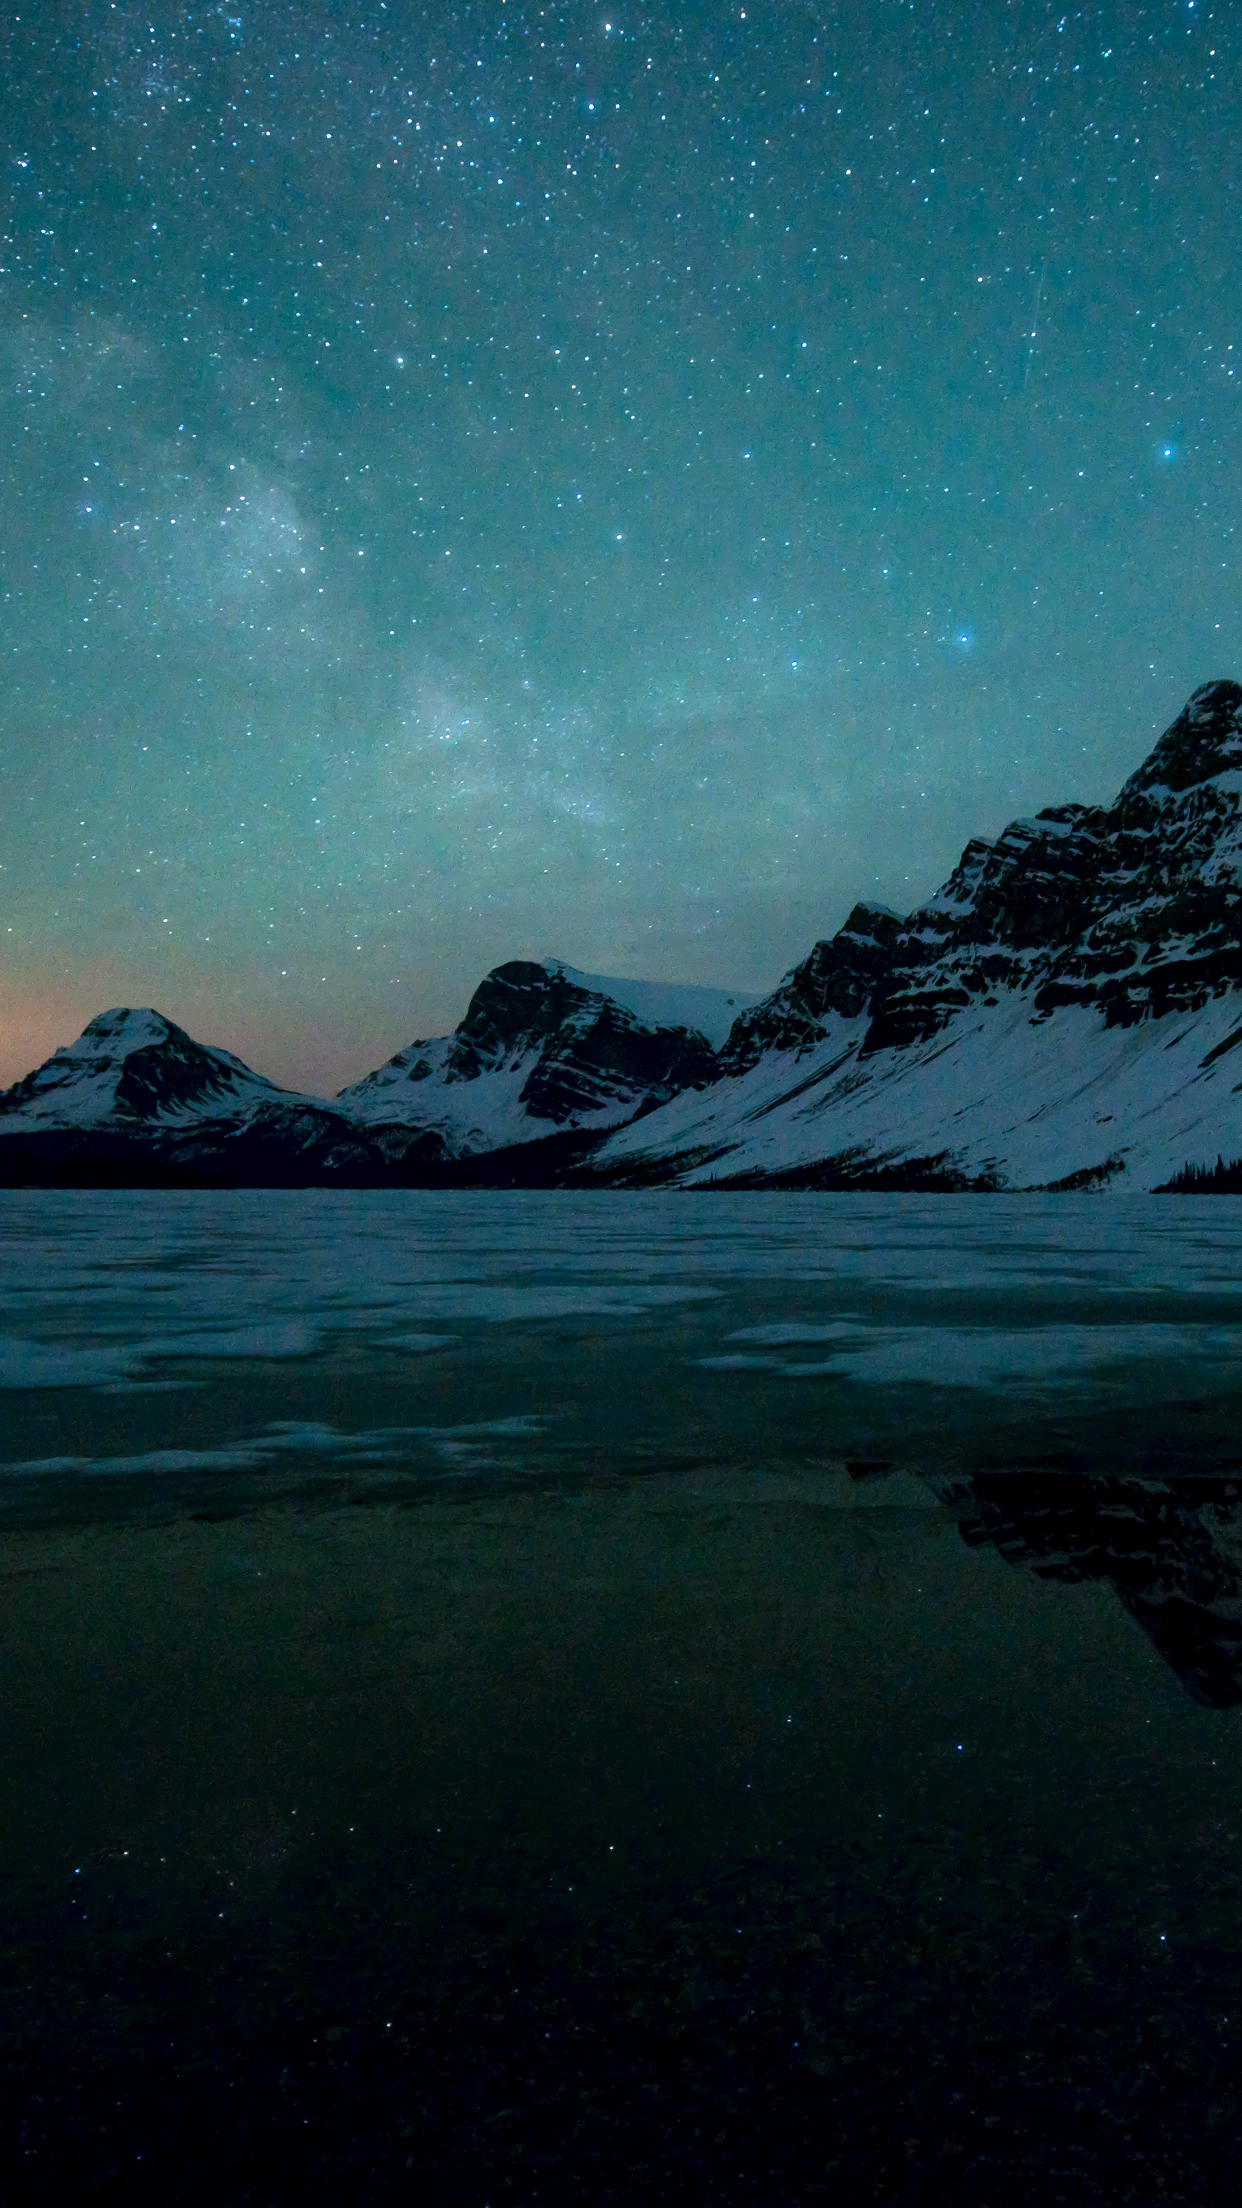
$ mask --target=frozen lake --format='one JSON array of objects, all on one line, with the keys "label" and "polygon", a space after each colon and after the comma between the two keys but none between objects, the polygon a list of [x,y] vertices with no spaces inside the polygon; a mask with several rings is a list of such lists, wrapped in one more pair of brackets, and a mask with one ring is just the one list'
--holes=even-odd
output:
[{"label": "frozen lake", "polygon": [[821,1506],[949,1509],[966,1536],[1051,1579],[1105,1578],[1197,1696],[1228,1704],[1242,1694],[1242,1201],[1219,1200],[598,1193],[19,1193],[0,1196],[0,1512],[7,1524],[96,1524],[264,1509],[579,1491],[630,1482],[813,1482]]},{"label": "frozen lake", "polygon": [[537,2197],[632,2200],[986,2200],[1221,2198],[1242,2142],[1238,1844],[1242,1823],[1242,1202],[684,1194],[9,1194],[0,1195],[0,1673],[3,1677],[0,1931],[17,1969],[0,2044],[0,2179],[16,2199],[37,2165],[47,2198],[126,2197],[138,2158],[167,2198],[192,2146],[217,2198],[268,2197],[350,2197],[406,2200],[412,2154],[437,2201]]},{"label": "frozen lake", "polygon": [[1056,1461],[1065,1469],[1168,1473],[1228,1468],[1242,1430],[1242,1201],[692,1194],[4,1193],[0,1197],[0,1462],[9,1481],[122,1479],[195,1485],[373,1475],[409,1480],[588,1479],[691,1466],[785,1470],[869,1458],[935,1474]]}]

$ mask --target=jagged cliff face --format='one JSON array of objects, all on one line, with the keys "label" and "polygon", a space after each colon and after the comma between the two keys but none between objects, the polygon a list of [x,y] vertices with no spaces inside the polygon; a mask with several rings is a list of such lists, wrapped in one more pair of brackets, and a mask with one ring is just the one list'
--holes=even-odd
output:
[{"label": "jagged cliff face", "polygon": [[683,1026],[651,1024],[600,990],[584,987],[557,964],[514,961],[497,968],[478,986],[462,1023],[449,1038],[415,1044],[339,1097],[337,1104],[375,1128],[415,1123],[442,1136],[447,1155],[498,1147],[575,1127],[617,1125],[716,1078],[716,1055],[703,1035]]},{"label": "jagged cliff face", "polygon": [[1173,1011],[1197,1010],[1242,976],[1242,686],[1223,682],[1200,688],[1109,810],[1067,805],[1011,825],[994,845],[973,842],[938,896],[911,915],[876,1003],[863,1054],[925,1040],[965,1007],[1002,989],[1030,992],[1036,1017],[1068,1005],[1093,1006],[1110,1026],[1126,1026]]},{"label": "jagged cliff face", "polygon": [[772,995],[736,1020],[718,1059],[719,1072],[726,1075],[742,1074],[754,1067],[768,1051],[806,1051],[821,1039],[831,1014],[849,1020],[865,1012],[895,970],[906,924],[885,906],[866,902],[854,906],[843,929],[832,939],[821,941]]},{"label": "jagged cliff face", "polygon": [[739,1074],[756,1064],[765,1050],[806,1050],[822,1040],[830,1014],[870,1016],[861,1056],[926,1041],[974,1003],[986,1004],[1003,990],[1028,992],[1037,1018],[1068,1004],[1096,1006],[1110,1027],[1203,1006],[1210,996],[1242,980],[1242,686],[1222,681],[1200,688],[1110,809],[1062,806],[1010,825],[995,843],[973,840],[939,893],[903,921],[880,906],[859,904],[836,937],[820,943],[769,999],[739,1019],[721,1055],[722,1071]]},{"label": "jagged cliff face", "polygon": [[1242,1111],[1230,1072],[1242,1039],[1242,686],[1223,681],[1200,688],[1111,807],[1059,806],[1010,825],[995,842],[971,841],[943,889],[904,919],[866,904],[735,1025],[718,1059],[723,1080],[702,1109],[676,1101],[641,1129],[608,1145],[600,1164],[634,1178],[789,1180],[795,1185],[910,1184],[983,1187],[1127,1184],[1154,1185],[1186,1164],[1242,1155]]}]

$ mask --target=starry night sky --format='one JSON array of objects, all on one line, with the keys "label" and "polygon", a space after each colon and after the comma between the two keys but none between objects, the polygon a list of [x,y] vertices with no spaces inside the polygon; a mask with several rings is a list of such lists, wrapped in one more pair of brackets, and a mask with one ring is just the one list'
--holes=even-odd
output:
[{"label": "starry night sky", "polygon": [[0,1081],[11,1081],[109,1003],[150,1003],[279,1079],[331,1091],[412,1039],[453,1025],[481,975],[504,957],[555,955],[597,971],[766,989],[863,895],[906,909],[946,875],[966,839],[1049,802],[1108,800],[1197,682],[1242,671],[1239,11],[1181,0],[1061,9],[1026,0],[648,5],[227,0],[218,6],[31,0],[0,29],[3,196],[0,220]]}]

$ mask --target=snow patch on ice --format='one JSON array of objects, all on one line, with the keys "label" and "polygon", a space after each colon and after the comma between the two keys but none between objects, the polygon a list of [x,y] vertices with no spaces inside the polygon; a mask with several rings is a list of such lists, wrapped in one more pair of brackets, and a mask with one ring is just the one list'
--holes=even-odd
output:
[{"label": "snow patch on ice", "polygon": [[495,1461],[486,1447],[491,1441],[536,1439],[542,1430],[541,1422],[523,1416],[447,1428],[409,1425],[350,1431],[315,1421],[276,1421],[257,1435],[203,1449],[167,1448],[96,1457],[64,1454],[9,1463],[2,1468],[7,1475],[127,1475],[207,1472],[216,1473],[262,1471],[290,1457],[328,1458],[354,1465],[381,1466],[408,1461],[412,1449],[430,1450],[446,1469],[458,1473],[489,1468]]},{"label": "snow patch on ice", "polygon": [[1090,1326],[1038,1326],[1017,1330],[897,1325],[880,1329],[859,1322],[824,1328],[753,1330],[787,1342],[835,1339],[841,1346],[831,1359],[812,1363],[787,1361],[777,1355],[717,1354],[694,1360],[710,1370],[766,1370],[785,1379],[825,1374],[871,1385],[987,1389],[1001,1384],[1039,1389],[1072,1385],[1075,1379],[1098,1376],[1102,1368],[1204,1361],[1242,1365],[1242,1328],[1114,1324]]}]

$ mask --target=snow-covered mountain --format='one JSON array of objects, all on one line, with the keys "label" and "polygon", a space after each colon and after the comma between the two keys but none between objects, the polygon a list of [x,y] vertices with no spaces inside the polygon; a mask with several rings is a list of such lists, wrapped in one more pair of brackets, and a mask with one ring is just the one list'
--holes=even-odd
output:
[{"label": "snow-covered mountain", "polygon": [[201,1045],[156,1010],[115,1008],[93,1018],[76,1042],[60,1049],[42,1066],[0,1095],[0,1178],[80,1181],[142,1178],[251,1182],[316,1179],[344,1174],[369,1178],[383,1169],[363,1134],[330,1105],[280,1089],[224,1049]]},{"label": "snow-covered mountain", "polygon": [[714,1042],[723,1041],[736,1008],[750,1001],[720,992],[592,977],[552,960],[541,963],[514,961],[497,968],[480,984],[459,1027],[450,1037],[416,1042],[337,1098],[335,1106],[366,1126],[388,1154],[403,1153],[412,1126],[439,1141],[446,1159],[490,1151],[572,1131],[612,1128],[717,1078]]},{"label": "snow-covered mountain", "polygon": [[705,1095],[683,1096],[602,1146],[593,1169],[613,1181],[798,1185],[1091,1186],[1155,1187],[1186,1167],[1242,1155],[1242,687],[1220,681],[1200,688],[1109,808],[1057,807],[1010,825],[995,843],[973,841],[939,893],[904,919],[876,905],[857,905],[838,936],[817,945],[769,998],[742,1013],[718,1057],[722,1077]]},{"label": "snow-covered mountain", "polygon": [[280,1091],[226,1051],[203,1047],[155,1011],[111,1011],[0,1098],[0,1180],[85,1179],[528,1183],[1005,1188],[1158,1187],[1184,1171],[1242,1158],[1242,685],[1220,681],[1200,688],[1109,808],[1063,805],[1010,825],[994,843],[972,841],[941,891],[906,917],[863,903],[763,1000],[585,974],[554,960],[508,962],[485,977],[453,1035],[413,1044],[331,1102]]},{"label": "snow-covered mountain", "polygon": [[283,1092],[224,1049],[197,1044],[182,1028],[152,1009],[114,1008],[93,1018],[76,1042],[58,1049],[46,1063],[0,1095],[0,1128],[19,1124],[27,1132],[43,1127],[92,1129],[168,1125],[222,1112],[239,1113],[257,1109],[281,1097]]},{"label": "snow-covered mountain", "polygon": [[508,963],[484,978],[454,1035],[412,1045],[331,1103],[280,1090],[227,1051],[201,1045],[157,1011],[118,1009],[99,1015],[74,1042],[0,1096],[0,1180],[345,1181],[368,1183],[461,1178],[471,1160],[495,1159],[502,1177],[556,1177],[602,1134],[717,1076],[715,1048],[748,998],[710,990],[596,977],[549,961]]}]

